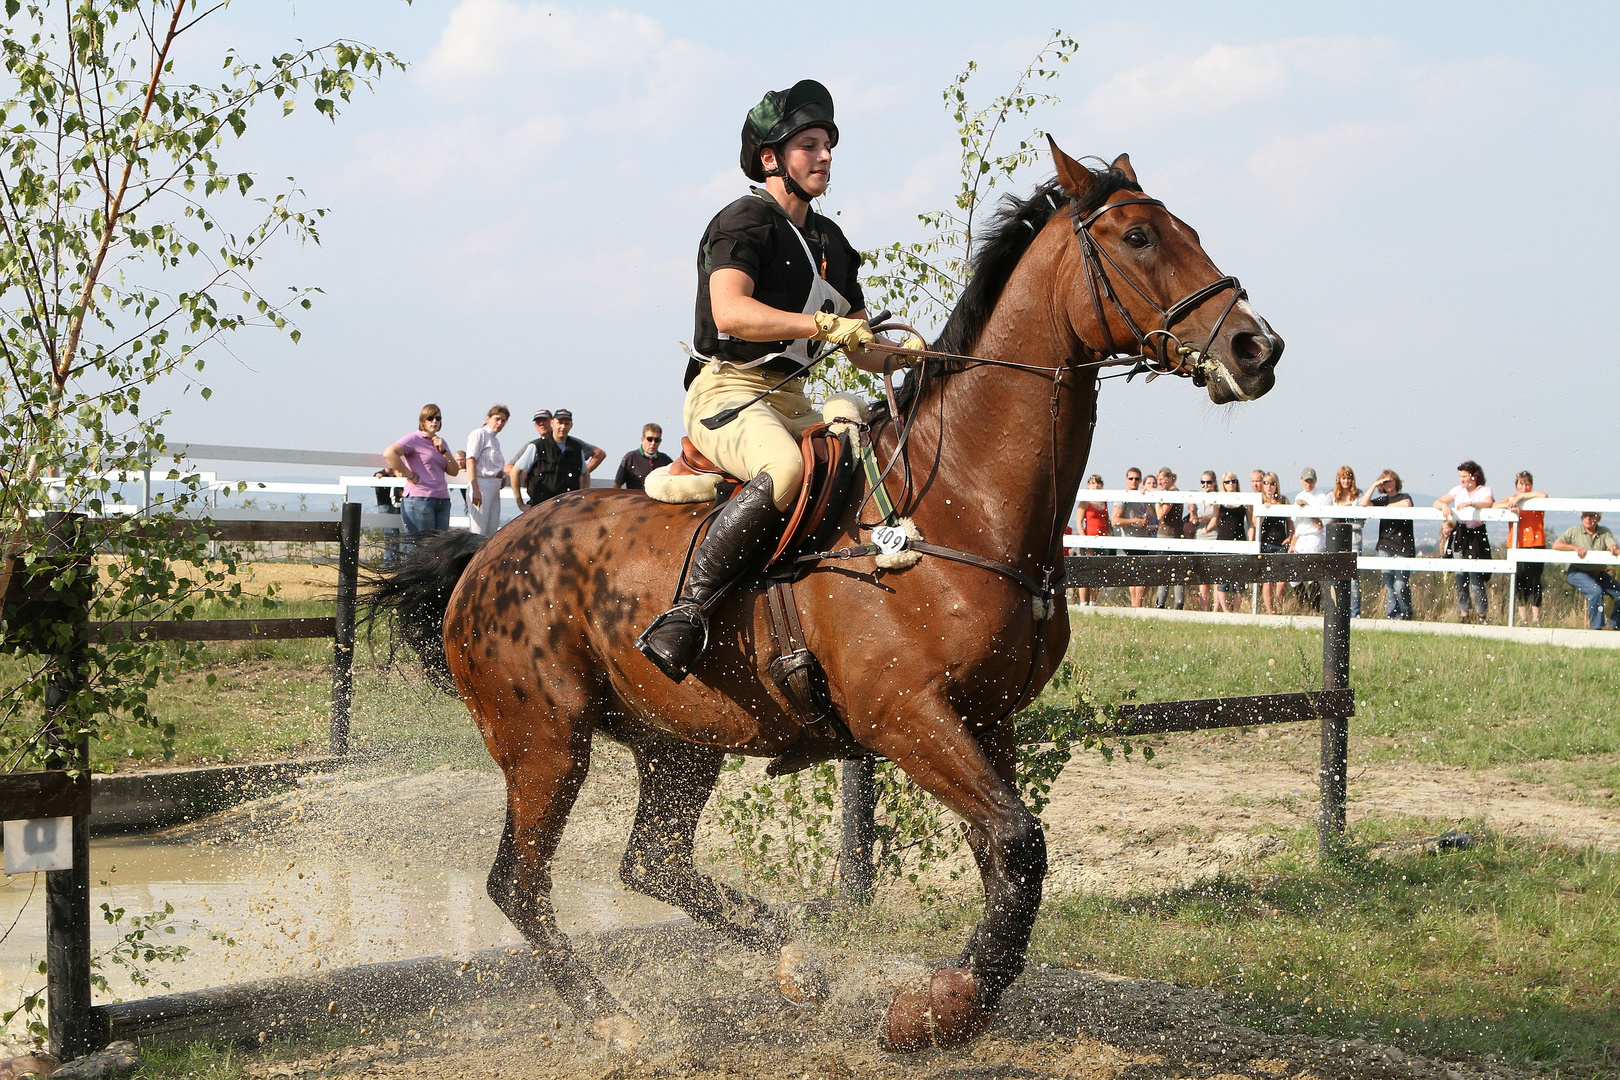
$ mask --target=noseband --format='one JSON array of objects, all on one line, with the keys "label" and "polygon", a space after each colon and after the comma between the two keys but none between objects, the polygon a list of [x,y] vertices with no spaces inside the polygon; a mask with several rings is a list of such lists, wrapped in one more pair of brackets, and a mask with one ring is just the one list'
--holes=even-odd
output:
[{"label": "noseband", "polygon": [[[1236,303],[1248,296],[1236,277],[1226,276],[1201,287],[1166,308],[1161,308],[1091,235],[1090,228],[1102,215],[1113,209],[1133,205],[1165,206],[1157,199],[1141,197],[1108,202],[1082,217],[1077,203],[1070,201],[1074,232],[1084,256],[1088,291],[1099,328],[1106,341],[1105,360],[1137,361],[1131,374],[1148,371],[1148,382],[1162,373],[1190,378],[1201,388],[1205,383],[1210,362],[1205,361],[1214,340]],[[1228,290],[1232,294],[1202,344],[1188,346],[1173,332],[1176,325],[1210,299]],[[1118,297],[1104,262],[1161,318],[1159,327],[1144,332]],[[1102,303],[1104,295],[1134,335],[1137,353],[1127,356],[1114,339]]]}]

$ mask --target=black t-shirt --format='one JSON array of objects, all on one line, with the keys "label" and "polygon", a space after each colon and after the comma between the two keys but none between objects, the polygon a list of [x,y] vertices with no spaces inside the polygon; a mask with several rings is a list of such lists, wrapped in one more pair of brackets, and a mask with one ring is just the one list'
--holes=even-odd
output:
[{"label": "black t-shirt", "polygon": [[1245,539],[1247,533],[1247,508],[1243,506],[1229,506],[1223,505],[1218,507],[1217,516],[1216,539],[1225,541]]},{"label": "black t-shirt", "polygon": [[[812,274],[818,273],[847,300],[853,313],[866,307],[858,279],[860,257],[835,223],[811,210],[802,234],[818,266],[806,265],[805,249],[794,235],[796,226],[771,198],[752,193],[728,205],[708,224],[697,255],[698,285],[695,309],[694,347],[701,354],[742,363],[785,349],[791,341],[753,342],[721,336],[714,325],[708,278],[715,269],[732,268],[745,272],[754,282],[753,298],[780,311],[802,312],[810,293]],[[797,363],[781,358],[762,367],[787,373],[798,369]],[[688,364],[685,382],[688,386],[701,366],[696,360]]]},{"label": "black t-shirt", "polygon": [[649,458],[638,448],[627,453],[620,462],[614,481],[632,490],[644,490],[645,477],[655,469],[672,463],[672,458],[660,451]]},{"label": "black t-shirt", "polygon": [[[1414,523],[1410,520],[1387,520],[1380,520],[1376,549],[1379,554],[1392,557],[1416,557]],[[1389,506],[1393,500],[1409,500],[1410,496],[1403,492],[1391,496],[1381,491],[1369,496],[1369,505],[1380,507]]]}]

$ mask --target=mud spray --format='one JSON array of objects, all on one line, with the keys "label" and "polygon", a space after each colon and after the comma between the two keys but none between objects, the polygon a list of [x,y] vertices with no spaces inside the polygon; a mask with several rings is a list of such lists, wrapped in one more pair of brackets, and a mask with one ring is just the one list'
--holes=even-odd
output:
[{"label": "mud spray", "polygon": [[[617,882],[617,867],[634,809],[634,771],[626,753],[603,744],[568,826],[553,874],[559,921],[640,1024],[645,1039],[631,1054],[616,1053],[586,1031],[537,980],[479,973],[472,1000],[426,1009],[379,994],[329,1010],[355,1041],[339,1050],[247,1066],[252,1076],[385,1075],[399,1077],[533,1076],[834,1077],[1217,1075],[1229,1077],[1507,1076],[1506,1071],[1423,1061],[1387,1047],[1257,1031],[1227,1017],[1219,995],[1101,974],[1033,967],[1007,992],[996,1026],[966,1051],[893,1057],[876,1049],[875,1031],[894,987],[917,978],[942,959],[822,945],[818,954],[833,974],[830,999],[813,1011],[788,1004],[774,989],[774,959],[755,955],[677,921],[680,912],[626,891]],[[176,941],[194,950],[184,963],[154,970],[170,987],[133,985],[119,967],[108,968],[113,998],[131,998],[427,956],[465,958],[494,946],[513,946],[508,973],[523,961],[519,936],[485,896],[483,883],[503,824],[504,784],[493,768],[450,768],[402,776],[398,760],[378,759],[164,834],[96,843],[92,901],[143,913],[173,903]],[[1212,757],[1168,769],[1112,768],[1077,759],[1047,809],[1053,866],[1048,895],[1079,889],[1113,893],[1186,884],[1251,861],[1269,842],[1257,827],[1308,822],[1314,795],[1296,772],[1230,766]],[[8,997],[42,949],[42,915],[33,906],[0,953]],[[700,866],[724,876],[727,840],[708,819],[699,835]],[[20,878],[3,892],[7,925],[28,891]],[[967,890],[973,875],[951,884],[949,866],[937,870],[941,887]],[[1222,799],[1235,790],[1252,795],[1240,805]],[[101,926],[98,946],[111,943],[115,931]]]}]

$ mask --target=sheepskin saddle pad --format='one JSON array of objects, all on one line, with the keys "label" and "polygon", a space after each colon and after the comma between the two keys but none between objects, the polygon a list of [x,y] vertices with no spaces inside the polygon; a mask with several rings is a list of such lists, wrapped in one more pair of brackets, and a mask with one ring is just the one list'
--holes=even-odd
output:
[{"label": "sheepskin saddle pad", "polygon": [[[801,487],[789,513],[784,533],[775,546],[767,566],[804,548],[819,548],[830,539],[851,487],[855,463],[851,433],[864,419],[864,405],[851,395],[837,395],[823,406],[823,422],[806,429],[800,440],[804,466]],[[728,495],[740,481],[703,456],[684,436],[680,456],[670,465],[653,470],[645,480],[645,493],[654,500],[671,503],[709,502]]]}]

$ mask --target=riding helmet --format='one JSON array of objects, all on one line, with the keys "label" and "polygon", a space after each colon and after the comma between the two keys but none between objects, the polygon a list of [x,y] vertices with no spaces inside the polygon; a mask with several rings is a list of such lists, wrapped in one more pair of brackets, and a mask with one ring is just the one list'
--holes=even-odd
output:
[{"label": "riding helmet", "polygon": [[756,183],[763,183],[766,176],[761,160],[761,150],[766,146],[775,147],[807,128],[820,127],[827,130],[832,145],[837,145],[839,133],[834,120],[834,105],[829,91],[819,82],[806,79],[785,90],[767,92],[759,103],[749,111],[742,126],[740,163],[743,172]]}]

